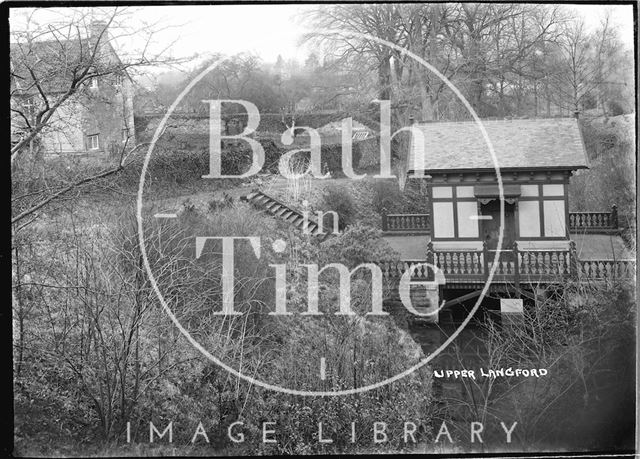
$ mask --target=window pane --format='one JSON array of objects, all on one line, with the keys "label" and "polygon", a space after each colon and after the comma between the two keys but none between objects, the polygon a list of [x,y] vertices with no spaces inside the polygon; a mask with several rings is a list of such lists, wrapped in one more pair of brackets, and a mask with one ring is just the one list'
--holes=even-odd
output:
[{"label": "window pane", "polygon": [[565,210],[564,201],[544,201],[544,229],[546,237],[562,237],[566,236],[565,222]]},{"label": "window pane", "polygon": [[440,186],[434,186],[432,190],[433,190],[433,198],[452,198],[452,188],[449,186],[444,187]]},{"label": "window pane", "polygon": [[521,196],[538,196],[539,192],[538,185],[521,185]]},{"label": "window pane", "polygon": [[458,233],[459,237],[466,237],[475,238],[479,237],[478,220],[471,217],[477,216],[477,202],[457,202],[458,216]]},{"label": "window pane", "polygon": [[564,185],[560,184],[546,184],[544,185],[543,186],[543,194],[546,196],[564,196]]},{"label": "window pane", "polygon": [[520,237],[540,237],[540,224],[539,205],[539,201],[520,201],[518,205],[518,220]]},{"label": "window pane", "polygon": [[445,238],[454,237],[453,202],[434,202],[433,205],[434,213],[433,217],[434,225],[434,238]]},{"label": "window pane", "polygon": [[474,187],[472,186],[458,186],[456,192],[458,197],[462,198],[466,198],[470,197],[471,198],[475,197],[474,192]]}]

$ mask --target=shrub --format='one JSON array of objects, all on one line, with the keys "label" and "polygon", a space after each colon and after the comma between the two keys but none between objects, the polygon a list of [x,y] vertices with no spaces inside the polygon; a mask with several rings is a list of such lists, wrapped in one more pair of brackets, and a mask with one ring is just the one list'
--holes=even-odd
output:
[{"label": "shrub", "polygon": [[[490,413],[498,418],[507,417],[519,423],[518,442],[530,448],[631,449],[634,441],[631,427],[634,421],[635,377],[635,306],[633,289],[623,285],[584,285],[568,284],[547,291],[548,295],[525,303],[525,318],[522,323],[499,327],[492,322],[483,325],[481,335],[486,351],[483,363],[486,368],[545,369],[549,372],[544,377],[527,379],[509,378],[481,379],[466,388],[463,420],[472,420]],[[453,349],[461,354],[463,345],[453,342]],[[465,358],[458,354],[458,362],[463,362]]]},{"label": "shrub", "polygon": [[351,226],[344,232],[338,236],[328,240],[322,244],[322,261],[326,263],[333,263],[338,262],[352,268],[362,263],[388,261],[398,261],[398,255],[382,237],[382,232],[378,229],[357,223]]},{"label": "shrub", "polygon": [[[108,212],[102,206],[100,224],[73,209],[29,235],[47,245],[21,243],[19,280],[25,282],[14,307],[15,317],[21,317],[14,364],[22,367],[15,377],[17,439],[22,447],[38,439],[48,455],[65,442],[97,445],[124,441],[127,421],[131,421],[132,442],[147,442],[150,420],[161,429],[173,420],[177,451],[189,451],[191,437],[199,421],[203,421],[214,449],[230,447],[234,453],[355,451],[372,445],[372,423],[387,421],[390,440],[380,448],[405,448],[401,431],[405,420],[417,423],[425,439],[430,418],[431,374],[427,367],[381,389],[348,397],[303,399],[255,388],[208,361],[180,335],[160,308],[144,270],[138,244],[136,220],[131,207]],[[282,386],[316,390],[358,387],[393,376],[423,357],[419,347],[388,318],[340,317],[336,315],[275,317],[265,313],[275,307],[272,263],[287,264],[287,299],[292,299],[291,312],[307,307],[304,264],[320,262],[318,254],[351,267],[363,261],[378,261],[390,255],[375,229],[357,225],[323,245],[242,204],[216,207],[215,212],[203,211],[186,199],[176,220],[158,221],[152,218],[153,209],[146,209],[145,242],[150,267],[174,315],[206,349],[242,372]],[[221,304],[219,247],[212,240],[197,260],[192,234],[212,236],[260,236],[261,256],[257,257],[248,242],[238,244],[234,253],[236,310],[248,313],[230,319],[212,314]],[[328,273],[322,280],[320,308],[327,312],[336,306],[338,280]],[[353,309],[362,312],[370,295],[367,279],[358,276],[352,284]],[[247,420],[246,443],[237,447],[226,438],[226,426],[238,419]],[[263,444],[260,428],[262,421],[276,421],[278,445]],[[326,425],[324,436],[335,439],[329,447],[316,441],[318,421]],[[318,377],[319,358],[326,357],[329,367],[325,382]],[[276,253],[271,249],[274,239],[287,240],[286,252]],[[357,443],[350,443],[350,422],[357,422]],[[26,273],[38,286],[27,286]],[[102,395],[115,390],[111,398]],[[73,214],[74,226],[67,222]]]},{"label": "shrub", "polygon": [[[336,212],[339,220],[338,225],[339,229],[342,230],[350,224],[354,222],[356,211],[354,202],[347,188],[343,186],[333,184],[326,187],[324,190],[323,198],[324,210],[327,211],[331,210]],[[333,228],[333,223],[329,216],[331,214],[325,214],[325,220],[323,223],[325,228]]]},{"label": "shrub", "polygon": [[[330,172],[334,176],[344,176],[342,165],[342,156],[343,150],[341,144],[332,144],[328,145],[321,145],[321,151],[322,165],[323,173]],[[352,149],[352,164],[354,168],[359,164],[361,154],[361,150],[357,142]]]},{"label": "shrub", "polygon": [[373,180],[370,185],[371,201],[373,208],[381,215],[385,209],[389,213],[404,201],[403,195],[399,188],[397,181],[393,180]]},{"label": "shrub", "polygon": [[610,100],[607,105],[608,105],[610,116],[615,116],[622,115],[626,112],[625,111],[624,107],[619,102],[614,100]]}]

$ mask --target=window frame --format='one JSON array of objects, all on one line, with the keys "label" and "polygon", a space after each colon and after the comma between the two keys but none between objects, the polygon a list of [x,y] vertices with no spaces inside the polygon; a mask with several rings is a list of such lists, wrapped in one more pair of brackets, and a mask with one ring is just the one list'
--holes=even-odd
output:
[{"label": "window frame", "polygon": [[[471,222],[464,224],[475,224],[478,237],[461,237],[459,227],[460,223],[459,220],[460,216],[458,210],[458,202],[470,202],[474,203],[478,206],[478,201],[475,196],[471,197],[467,196],[463,197],[458,197],[458,187],[470,185],[466,183],[450,183],[444,184],[431,185],[429,189],[429,199],[431,203],[431,232],[433,241],[463,241],[468,242],[481,240],[480,235],[480,227],[479,220],[471,220]],[[436,213],[434,203],[451,203],[453,210],[453,228],[454,232],[453,236],[441,237],[436,236],[435,231],[435,217]],[[448,197],[433,197],[433,190],[437,187],[446,187],[450,188],[450,193],[444,193],[439,196],[450,196]],[[479,215],[479,208],[476,214]]]},{"label": "window frame", "polygon": [[[541,182],[531,182],[527,185],[533,185],[538,187],[538,196],[533,196],[529,195],[527,196],[521,195],[518,200],[516,207],[516,220],[518,221],[517,236],[517,240],[528,241],[561,240],[565,240],[570,237],[569,226],[568,219],[569,221],[568,182],[561,180],[553,180]],[[565,225],[565,236],[550,236],[546,235],[545,228],[546,215],[544,209],[544,201],[564,201]],[[522,201],[533,201],[538,203],[538,209],[540,236],[536,237],[528,236],[523,236],[520,234],[519,215],[519,206]],[[563,185],[564,195],[545,195],[543,192],[543,185]]]},{"label": "window frame", "polygon": [[[88,150],[93,151],[100,150],[100,144],[99,133],[88,135],[87,136],[87,144]],[[93,142],[95,138],[95,147],[93,146],[94,142]]]},{"label": "window frame", "polygon": [[36,111],[36,107],[35,96],[29,96],[24,99],[24,102],[22,103],[22,107],[24,110],[26,115],[30,117],[34,116]]}]

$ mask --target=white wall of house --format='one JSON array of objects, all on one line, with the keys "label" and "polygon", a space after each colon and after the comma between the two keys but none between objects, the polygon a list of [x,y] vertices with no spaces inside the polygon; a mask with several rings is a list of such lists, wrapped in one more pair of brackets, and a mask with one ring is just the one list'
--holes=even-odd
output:
[{"label": "white wall of house", "polygon": [[42,142],[46,153],[50,153],[57,154],[84,151],[85,147],[84,134],[82,124],[82,113],[84,109],[81,105],[71,101],[67,101],[57,109],[53,116],[50,125],[45,128],[42,132]]},{"label": "white wall of house", "polygon": [[[565,240],[517,240],[519,250],[569,250],[569,239]],[[434,249],[438,251],[455,250],[472,250],[481,251],[483,246],[481,241],[432,241]]]},{"label": "white wall of house", "polygon": [[481,241],[432,241],[434,250],[446,251],[447,250],[482,250],[483,246]]},{"label": "white wall of house", "polygon": [[570,241],[568,240],[517,240],[519,250],[527,250],[531,249],[536,250],[568,250]]}]

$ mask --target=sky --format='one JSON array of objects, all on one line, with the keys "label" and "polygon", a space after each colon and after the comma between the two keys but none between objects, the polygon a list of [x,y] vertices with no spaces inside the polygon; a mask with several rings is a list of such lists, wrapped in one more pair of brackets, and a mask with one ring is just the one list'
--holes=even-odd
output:
[{"label": "sky", "polygon": [[[278,55],[288,58],[304,58],[309,53],[298,46],[298,38],[306,30],[301,26],[299,15],[314,5],[290,5],[176,5],[133,7],[127,7],[129,17],[128,22],[133,25],[154,24],[160,29],[154,36],[154,41],[158,48],[172,42],[171,51],[174,57],[180,57],[217,52],[232,54],[249,51],[259,54],[263,60],[270,62],[276,60]],[[25,17],[33,8],[12,8],[10,12],[10,28],[23,28],[26,22]],[[59,18],[58,13],[63,8],[38,10],[33,16],[41,25]],[[129,43],[118,43],[123,46]],[[105,12],[112,10],[103,8]]]},{"label": "sky", "polygon": [[[274,62],[280,54],[286,59],[294,58],[303,62],[311,50],[298,45],[299,38],[306,30],[302,24],[300,15],[317,5],[289,5],[176,5],[129,7],[129,23],[134,27],[142,27],[144,23],[156,23],[161,29],[154,37],[154,45],[159,49],[171,43],[170,51],[173,57],[187,57],[195,54],[204,55],[215,52],[232,55],[242,52],[254,52],[267,62]],[[624,43],[629,47],[633,47],[633,10],[631,5],[565,5],[584,18],[588,30],[596,28],[606,8],[611,9],[613,21]],[[10,12],[11,29],[24,27],[26,12],[34,9],[12,8]],[[33,17],[42,24],[60,13],[61,8],[44,8],[37,11]],[[127,49],[135,38],[119,44]]]}]

